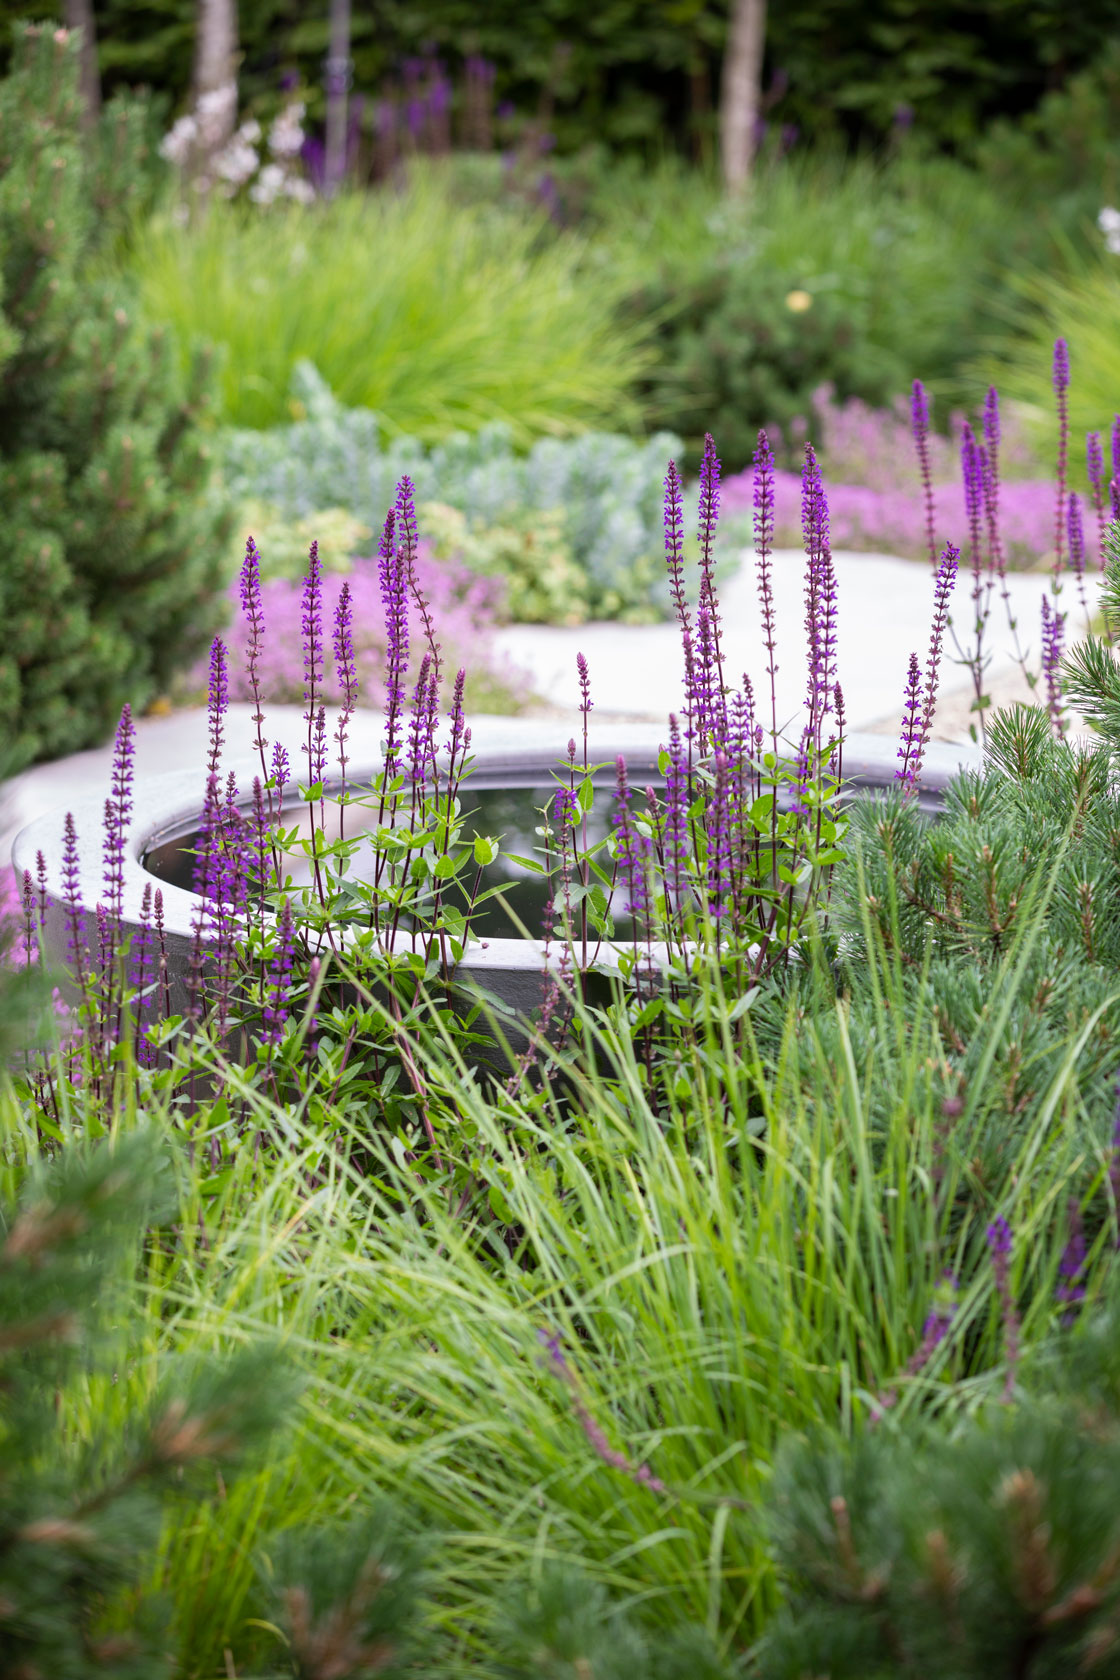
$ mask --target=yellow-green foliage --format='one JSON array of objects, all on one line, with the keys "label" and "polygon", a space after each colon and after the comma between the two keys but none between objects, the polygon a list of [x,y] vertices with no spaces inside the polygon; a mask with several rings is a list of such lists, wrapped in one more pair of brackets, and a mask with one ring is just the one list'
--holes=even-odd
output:
[{"label": "yellow-green foliage", "polygon": [[520,515],[511,511],[498,525],[472,523],[462,511],[440,502],[427,502],[417,510],[421,533],[432,540],[437,558],[457,560],[472,571],[504,579],[506,615],[514,621],[574,625],[584,622],[588,616],[588,582],[586,574],[574,559],[564,535],[564,510],[531,511]]}]

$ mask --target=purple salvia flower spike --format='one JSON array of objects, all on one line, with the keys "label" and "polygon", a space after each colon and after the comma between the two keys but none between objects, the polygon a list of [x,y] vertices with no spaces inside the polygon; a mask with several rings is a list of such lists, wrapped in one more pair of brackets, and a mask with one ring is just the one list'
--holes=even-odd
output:
[{"label": "purple salvia flower spike", "polygon": [[239,582],[239,596],[242,615],[248,630],[245,654],[246,675],[254,707],[253,720],[256,730],[254,745],[260,760],[263,778],[267,780],[265,753],[268,743],[263,734],[264,713],[259,664],[263,654],[265,629],[260,572],[260,556],[251,534],[247,539]]},{"label": "purple salvia flower spike", "polygon": [[898,756],[902,761],[894,776],[908,789],[916,789],[916,774],[914,770],[914,761],[921,739],[923,723],[921,704],[922,685],[918,653],[911,652],[908,677],[906,686],[900,743]]},{"label": "purple salvia flower spike", "polygon": [[772,567],[775,521],[774,457],[766,432],[760,429],[754,458],[753,499],[755,547],[757,559],[757,581],[764,642],[767,652],[767,673],[770,682],[771,700],[771,732],[773,747],[777,750],[777,721],[775,644],[776,640],[773,592]]},{"label": "purple salvia flower spike", "polygon": [[1064,541],[1068,468],[1069,423],[1068,410],[1068,393],[1070,374],[1068,346],[1065,339],[1058,338],[1054,345],[1052,381],[1056,399],[1059,425],[1057,463],[1057,498],[1055,524],[1055,554],[1052,587],[1054,594],[1060,593],[1060,579],[1065,553]]},{"label": "purple salvia flower spike", "polygon": [[131,815],[135,749],[135,731],[130,707],[126,704],[122,709],[114,744],[111,781],[111,795],[106,807],[106,820],[104,850],[104,880],[107,898],[107,909],[114,922],[119,925],[123,910],[123,869],[126,835]]},{"label": "purple salvia flower spike", "polygon": [[348,728],[357,703],[357,683],[353,642],[352,607],[349,581],[343,581],[334,615],[333,648],[337,677],[342,689],[342,703],[335,732],[338,749],[341,778],[341,793],[345,796],[347,755],[346,744]]},{"label": "purple salvia flower spike", "polygon": [[307,740],[302,749],[308,761],[308,781],[313,784],[322,779],[313,773],[315,753],[314,739],[318,705],[323,678],[322,573],[317,541],[310,544],[308,571],[302,588],[301,624],[304,676],[304,698],[306,709],[303,715],[307,728]]},{"label": "purple salvia flower spike", "polygon": [[915,380],[912,387],[911,400],[911,412],[912,428],[918,459],[924,499],[927,543],[931,566],[938,565],[935,531],[935,517],[929,447],[929,411],[926,393],[921,381]]},{"label": "purple salvia flower spike", "polygon": [[624,756],[616,760],[616,808],[612,819],[618,841],[617,859],[627,890],[626,910],[635,917],[635,943],[638,936],[637,920],[648,914],[649,903],[646,876],[647,843],[645,837],[635,828],[630,808],[631,795]]},{"label": "purple salvia flower spike", "polygon": [[291,976],[294,950],[294,926],[290,899],[285,898],[279,915],[276,939],[267,967],[265,995],[262,1008],[263,1042],[276,1047],[282,1040],[290,1009]]},{"label": "purple salvia flower spike", "polygon": [[407,606],[407,576],[396,542],[396,511],[391,509],[384,524],[378,552],[379,576],[387,642],[385,774],[388,778],[394,776],[399,768],[402,720],[406,700],[405,683],[409,660],[409,630]]},{"label": "purple salvia flower spike", "polygon": [[1075,492],[1071,492],[1068,500],[1067,515],[1068,542],[1071,568],[1075,578],[1087,630],[1091,629],[1091,616],[1085,590],[1085,551],[1083,517],[1080,497]]},{"label": "purple salvia flower spike", "polygon": [[1049,600],[1044,596],[1041,603],[1042,621],[1042,666],[1046,687],[1048,708],[1055,733],[1060,740],[1065,731],[1066,721],[1064,716],[1060,666],[1063,654],[1065,616],[1056,609],[1052,609]]},{"label": "purple salvia flower spike", "polygon": [[1099,569],[1103,571],[1105,563],[1105,545],[1104,541],[1106,524],[1104,495],[1105,489],[1105,473],[1104,454],[1100,432],[1089,432],[1086,437],[1086,456],[1087,474],[1091,489],[1092,501],[1098,524]]},{"label": "purple salvia flower spike", "polygon": [[707,879],[708,911],[714,922],[721,920],[727,913],[731,868],[731,825],[729,764],[725,754],[717,750],[714,756],[714,783],[705,814],[708,844]]},{"label": "purple salvia flower spike", "polygon": [[945,632],[948,625],[950,599],[957,575],[959,550],[951,544],[947,544],[942,554],[934,584],[934,608],[929,649],[924,675],[924,692],[920,736],[909,760],[908,789],[916,791],[925,750],[931,738],[939,678],[939,671]]},{"label": "purple salvia flower spike", "polygon": [[666,561],[672,598],[677,617],[682,629],[686,629],[690,620],[685,592],[684,573],[683,492],[675,462],[670,459],[664,485],[664,536]]},{"label": "purple salvia flower spike", "polygon": [[395,508],[399,553],[407,588],[419,612],[432,665],[432,674],[438,689],[442,667],[439,643],[435,635],[429,604],[419,585],[416,567],[419,542],[412,481],[406,476],[399,481]]},{"label": "purple salvia flower spike", "polygon": [[1009,1402],[1013,1395],[1019,1355],[1019,1318],[1010,1283],[1010,1260],[1012,1249],[1012,1234],[1006,1219],[1000,1214],[987,1229],[987,1238],[1000,1306],[1005,1355],[1007,1366],[1002,1399]]},{"label": "purple salvia flower spike", "polygon": [[720,507],[720,478],[721,468],[712,436],[706,433],[700,470],[699,533],[701,576],[700,601],[707,604],[710,617],[714,669],[713,700],[721,720],[723,712],[724,683],[719,611],[714,579],[715,555],[715,539]]},{"label": "purple salvia flower spike", "polygon": [[229,700],[228,666],[227,651],[221,638],[215,637],[211,647],[208,687],[209,751],[207,763],[207,775],[219,776],[224,736],[224,726]]}]

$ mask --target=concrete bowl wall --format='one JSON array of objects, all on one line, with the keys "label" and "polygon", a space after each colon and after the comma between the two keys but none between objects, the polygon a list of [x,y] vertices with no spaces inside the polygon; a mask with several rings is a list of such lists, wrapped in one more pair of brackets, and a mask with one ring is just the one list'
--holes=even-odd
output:
[{"label": "concrete bowl wall", "polygon": [[[203,802],[204,774],[200,768],[149,776],[134,788],[134,807],[124,862],[123,919],[126,931],[138,928],[144,887],[159,884],[163,894],[172,1011],[181,1013],[186,1003],[186,982],[196,894],[154,879],[141,862],[155,839],[197,818]],[[12,848],[17,875],[26,869],[35,874],[37,854],[42,851],[47,870],[48,898],[45,944],[57,961],[65,960],[67,938],[62,883],[63,820],[68,809],[74,817],[80,845],[80,899],[87,911],[104,898],[100,845],[107,784],[102,794],[81,797],[23,828]],[[528,787],[549,781],[549,772],[560,765],[566,721],[480,717],[472,720],[473,775],[491,786]],[[508,1022],[511,1046],[526,1042],[514,1023],[539,1007],[545,992],[544,949],[540,940],[499,938],[470,945],[455,972],[456,984],[491,999]],[[655,771],[667,731],[658,725],[603,725],[589,729],[589,761],[609,764],[622,754],[637,785]],[[868,791],[892,785],[897,767],[897,744],[887,736],[851,735],[845,743],[844,775],[855,789]],[[961,768],[979,766],[979,749],[935,744],[928,747],[922,775],[921,804],[932,813],[938,807],[948,784]],[[249,790],[260,762],[243,756],[224,761],[222,770],[234,770],[241,790]],[[348,768],[349,783],[369,782],[380,762],[371,757]],[[299,737],[284,742],[298,767]]]}]

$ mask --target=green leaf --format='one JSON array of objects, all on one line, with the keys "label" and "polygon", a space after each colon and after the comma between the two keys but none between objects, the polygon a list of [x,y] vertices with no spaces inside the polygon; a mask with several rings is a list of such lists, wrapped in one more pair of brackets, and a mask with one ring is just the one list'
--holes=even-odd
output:
[{"label": "green leaf", "polygon": [[[496,838],[479,836],[475,838],[473,849],[475,862],[480,867],[486,867],[494,863],[500,853],[500,843]],[[540,870],[542,865],[535,864],[531,866]],[[518,859],[519,863],[526,861]]]}]

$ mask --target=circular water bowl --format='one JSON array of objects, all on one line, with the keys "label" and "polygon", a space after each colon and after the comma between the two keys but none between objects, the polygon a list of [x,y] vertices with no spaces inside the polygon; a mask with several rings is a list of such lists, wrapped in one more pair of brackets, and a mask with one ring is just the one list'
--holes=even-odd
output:
[{"label": "circular water bowl", "polygon": [[[172,1012],[182,1013],[187,1003],[186,980],[198,897],[190,888],[201,804],[202,768],[147,777],[135,786],[133,816],[124,859],[123,922],[126,936],[138,928],[144,887],[158,885],[162,889]],[[529,855],[540,842],[533,832],[561,761],[557,750],[566,724],[549,720],[479,718],[472,720],[474,764],[461,793],[465,812],[478,808],[467,829],[504,836],[504,848]],[[67,936],[62,889],[62,828],[66,808],[73,814],[80,844],[79,900],[88,910],[104,897],[100,854],[105,795],[85,797],[27,826],[13,846],[13,866],[35,873],[37,852],[42,852],[47,866],[48,900],[44,944],[57,961],[65,960]],[[455,971],[456,984],[490,999],[511,1023],[539,1008],[545,992],[545,950],[541,939],[516,935],[507,918],[504,926],[492,916],[471,927],[476,934]],[[668,732],[662,725],[600,725],[589,732],[589,762],[605,766],[596,779],[606,790],[613,785],[613,761],[624,755],[633,787],[659,782],[658,757]],[[856,794],[892,786],[897,768],[897,745],[887,736],[851,735],[845,744],[844,778]],[[979,749],[935,744],[926,750],[920,806],[934,814],[958,769],[980,764]],[[509,900],[521,922],[530,929],[540,926],[543,894],[531,874],[504,859],[487,884],[510,887]],[[226,760],[243,789],[251,786],[257,759]],[[347,776],[351,788],[369,782],[379,766],[355,761]],[[298,765],[298,742],[288,744],[293,763]],[[596,814],[601,829],[606,812]],[[626,935],[620,920],[615,932]]]}]

